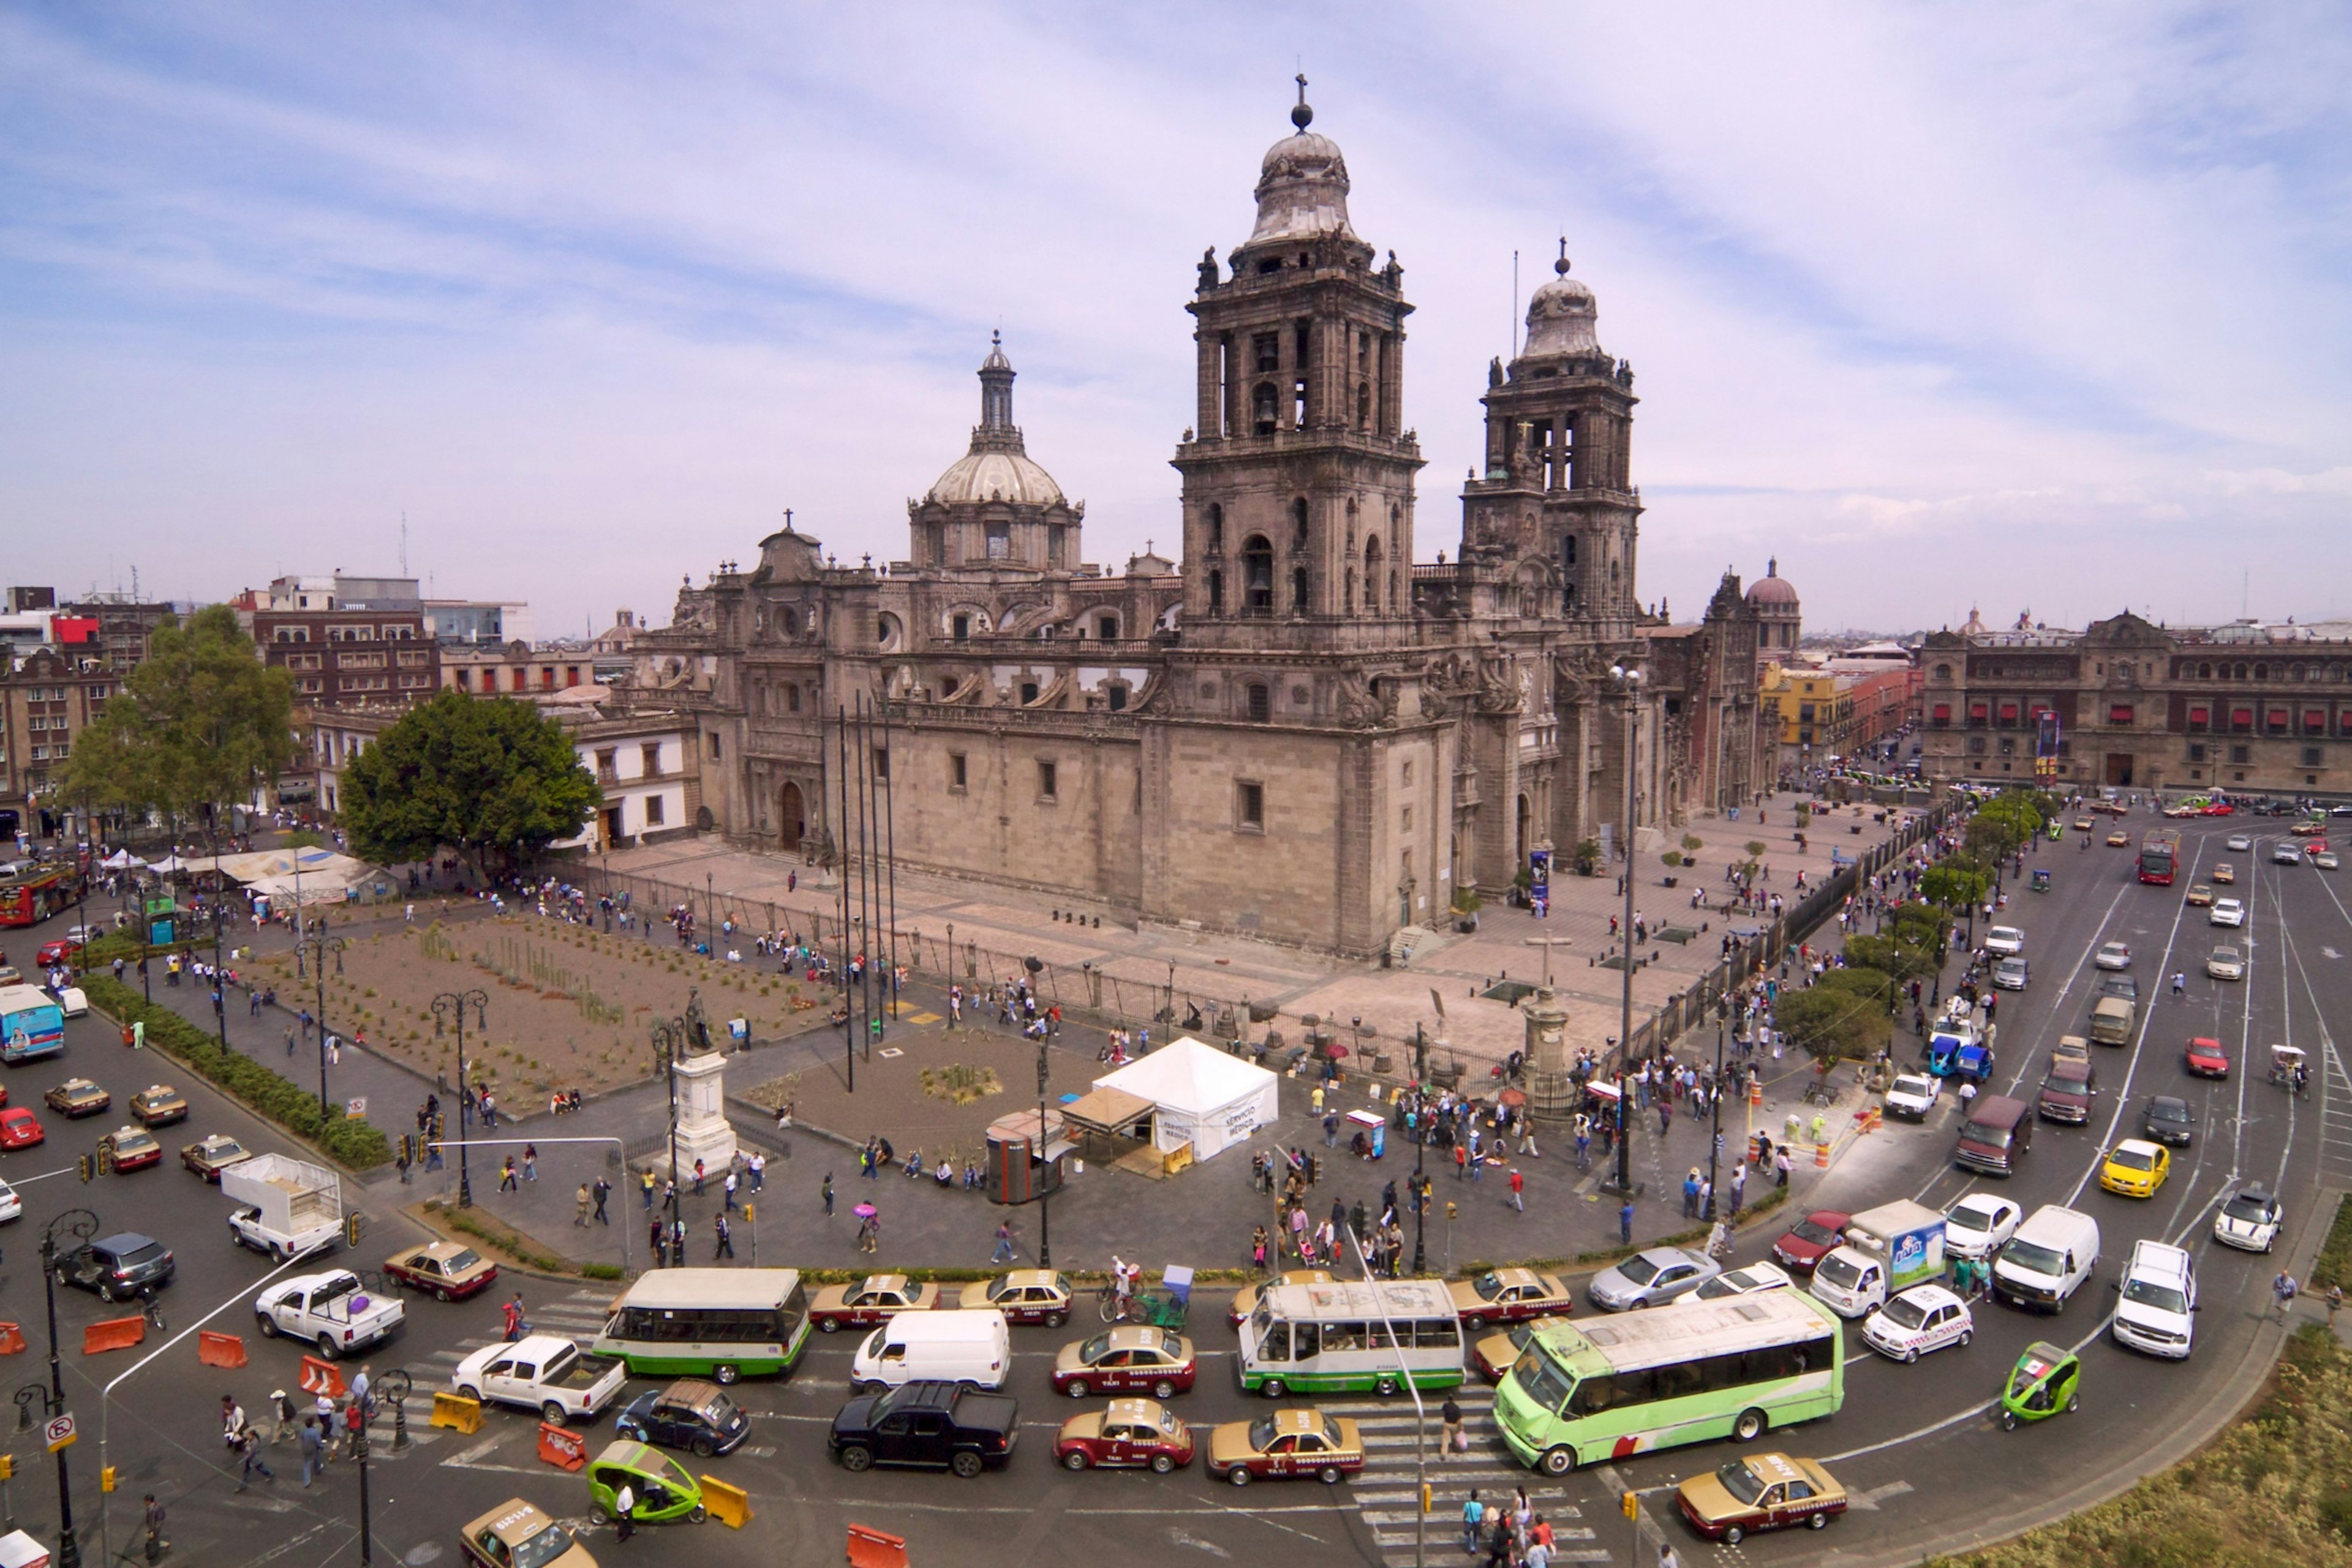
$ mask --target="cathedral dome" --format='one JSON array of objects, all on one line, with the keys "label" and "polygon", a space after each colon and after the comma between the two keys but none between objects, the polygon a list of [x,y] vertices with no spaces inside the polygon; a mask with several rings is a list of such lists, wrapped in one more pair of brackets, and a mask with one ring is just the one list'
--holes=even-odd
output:
[{"label": "cathedral dome", "polygon": [[959,459],[941,474],[925,497],[928,502],[948,505],[997,501],[1021,505],[1056,506],[1065,504],[1065,497],[1052,476],[1022,451],[974,450]]},{"label": "cathedral dome", "polygon": [[1255,195],[1259,209],[1249,244],[1333,234],[1353,237],[1345,203],[1350,185],[1342,154],[1331,139],[1307,130],[1314,113],[1304,99],[1305,81],[1300,78],[1300,100],[1290,114],[1297,132],[1276,142],[1265,154]]},{"label": "cathedral dome", "polygon": [[1794,608],[1800,604],[1798,592],[1790,582],[1777,575],[1777,558],[1768,562],[1768,574],[1753,584],[1746,595],[1749,605],[1756,607]]},{"label": "cathedral dome", "polygon": [[1526,357],[1598,353],[1596,299],[1589,286],[1571,277],[1564,252],[1555,264],[1556,278],[1538,288],[1531,298],[1527,317],[1528,334],[1522,354]]}]

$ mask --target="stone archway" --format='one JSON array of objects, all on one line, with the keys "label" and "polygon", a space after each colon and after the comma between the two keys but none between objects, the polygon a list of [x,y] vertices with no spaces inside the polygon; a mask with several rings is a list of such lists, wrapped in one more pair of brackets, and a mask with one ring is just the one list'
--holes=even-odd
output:
[{"label": "stone archway", "polygon": [[796,851],[805,836],[804,806],[800,786],[795,783],[787,781],[782,787],[779,805],[780,815],[779,826],[781,842],[787,848]]}]

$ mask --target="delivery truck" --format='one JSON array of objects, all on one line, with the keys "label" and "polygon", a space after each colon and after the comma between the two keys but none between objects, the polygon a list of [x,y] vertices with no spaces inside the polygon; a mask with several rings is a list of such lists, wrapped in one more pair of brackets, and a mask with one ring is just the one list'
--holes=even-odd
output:
[{"label": "delivery truck", "polygon": [[1944,1268],[1944,1215],[1906,1199],[1853,1215],[1847,1224],[1843,1243],[1817,1265],[1811,1292],[1843,1317],[1860,1318],[1906,1287],[1938,1277]]},{"label": "delivery truck", "polygon": [[332,1247],[341,1238],[342,1220],[339,1179],[333,1172],[314,1163],[275,1153],[263,1153],[222,1168],[220,1174],[222,1191],[237,1205],[228,1218],[234,1240],[282,1262],[318,1247]]}]

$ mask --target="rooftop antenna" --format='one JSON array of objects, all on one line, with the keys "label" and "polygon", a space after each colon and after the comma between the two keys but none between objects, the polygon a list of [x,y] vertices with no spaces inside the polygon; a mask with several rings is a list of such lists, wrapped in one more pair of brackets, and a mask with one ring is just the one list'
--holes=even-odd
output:
[{"label": "rooftop antenna", "polygon": [[1511,300],[1510,310],[1512,357],[1517,359],[1520,348],[1519,327],[1519,251],[1515,247],[1513,251]]},{"label": "rooftop antenna", "polygon": [[404,577],[408,576],[407,530],[404,509],[401,514],[400,546],[400,574]]}]

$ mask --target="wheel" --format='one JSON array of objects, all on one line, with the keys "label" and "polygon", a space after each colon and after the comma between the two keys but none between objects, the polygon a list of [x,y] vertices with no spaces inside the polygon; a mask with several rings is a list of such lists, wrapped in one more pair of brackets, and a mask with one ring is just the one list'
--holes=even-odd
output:
[{"label": "wheel", "polygon": [[257,1329],[262,1337],[273,1339],[278,1336],[278,1328],[273,1318],[266,1313],[257,1313]]},{"label": "wheel", "polygon": [[317,1338],[316,1343],[322,1359],[331,1361],[339,1359],[341,1350],[331,1334],[322,1331]]},{"label": "wheel", "polygon": [[1737,1547],[1743,1541],[1746,1533],[1739,1526],[1734,1525],[1726,1529],[1723,1538],[1725,1544]]},{"label": "wheel", "polygon": [[714,1456],[715,1447],[709,1438],[698,1437],[691,1440],[690,1450],[698,1458],[708,1459]]},{"label": "wheel", "polygon": [[615,1517],[613,1510],[600,1502],[592,1502],[590,1509],[591,1518],[600,1524],[614,1522]]},{"label": "wheel", "polygon": [[817,1326],[821,1331],[829,1334],[837,1332],[841,1325],[838,1321],[832,1318],[828,1318],[819,1321]]},{"label": "wheel", "polygon": [[1627,1307],[1626,1310],[1639,1310],[1646,1309],[1651,1304],[1649,1300],[1645,1297],[1634,1299]]},{"label": "wheel", "polygon": [[101,1301],[110,1304],[114,1303],[118,1299],[115,1289],[110,1281],[101,1280],[97,1289],[97,1293]]},{"label": "wheel", "polygon": [[2079,1394],[2070,1394],[2065,1409],[2070,1413],[2074,1413],[2079,1410],[2080,1406]]},{"label": "wheel", "polygon": [[1483,1315],[1474,1314],[1465,1319],[1465,1328],[1471,1332],[1482,1332],[1486,1326],[1486,1321]]},{"label": "wheel", "polygon": [[446,1304],[451,1302],[454,1299],[449,1289],[445,1286],[434,1288],[433,1294],[436,1300]]},{"label": "wheel", "polygon": [[1057,1310],[1047,1313],[1045,1318],[1045,1325],[1050,1328],[1058,1328],[1064,1325],[1067,1320],[1067,1313]]},{"label": "wheel", "polygon": [[693,1508],[688,1516],[691,1522],[698,1523],[704,1522],[708,1517],[708,1510],[705,1505],[698,1503]]},{"label": "wheel", "polygon": [[1394,1376],[1383,1375],[1376,1379],[1374,1391],[1380,1397],[1392,1397],[1398,1391],[1399,1385]]},{"label": "wheel", "polygon": [[1171,1455],[1164,1453],[1158,1453],[1151,1458],[1150,1467],[1156,1474],[1170,1474],[1175,1467],[1175,1462]]},{"label": "wheel", "polygon": [[874,1461],[872,1452],[866,1447],[857,1445],[850,1445],[843,1447],[839,1452],[838,1458],[842,1468],[854,1473],[863,1472],[870,1468]]},{"label": "wheel", "polygon": [[1248,1486],[1252,1479],[1252,1473],[1244,1467],[1237,1465],[1229,1472],[1227,1479],[1236,1488]]},{"label": "wheel", "polygon": [[1919,1358],[1919,1352],[1916,1346],[1910,1346],[1906,1349],[1900,1359],[1906,1364],[1916,1363]]},{"label": "wheel", "polygon": [[483,1400],[479,1387],[468,1385],[460,1385],[457,1391],[459,1394],[478,1404]]},{"label": "wheel", "polygon": [[1090,1463],[1087,1454],[1082,1449],[1074,1448],[1063,1457],[1064,1467],[1074,1471],[1082,1471],[1087,1468]]},{"label": "wheel", "polygon": [[1337,1466],[1325,1466],[1318,1473],[1318,1479],[1327,1485],[1337,1485],[1343,1478],[1343,1473]]},{"label": "wheel", "polygon": [[566,1410],[558,1401],[549,1400],[541,1405],[541,1415],[548,1425],[558,1427],[564,1426],[568,1418]]},{"label": "wheel", "polygon": [[732,1363],[719,1363],[714,1369],[714,1380],[722,1386],[730,1386],[736,1383],[740,1376],[739,1367]]},{"label": "wheel", "polygon": [[1958,1348],[1966,1349],[1970,1344],[1972,1338],[1972,1331],[1964,1330],[1958,1336],[1956,1342]]},{"label": "wheel", "polygon": [[950,1467],[954,1474],[962,1479],[971,1479],[979,1476],[982,1468],[982,1458],[978,1453],[969,1450],[960,1450],[952,1458]]},{"label": "wheel", "polygon": [[[1286,1382],[1279,1377],[1269,1377],[1261,1384],[1261,1391],[1265,1397],[1271,1399],[1281,1399],[1287,1392]],[[1235,1473],[1246,1473],[1239,1471]]]},{"label": "wheel", "polygon": [[1566,1476],[1576,1468],[1576,1456],[1573,1449],[1565,1446],[1557,1446],[1544,1452],[1538,1465],[1544,1474],[1554,1477]]},{"label": "wheel", "polygon": [[1153,1384],[1153,1394],[1155,1398],[1164,1401],[1173,1397],[1177,1390],[1171,1380],[1162,1378]]},{"label": "wheel", "polygon": [[2013,1412],[2004,1409],[2001,1417],[2001,1424],[2004,1430],[2013,1431],[2017,1425],[2017,1419]]},{"label": "wheel", "polygon": [[1089,1385],[1085,1379],[1072,1379],[1064,1390],[1072,1397],[1077,1399],[1084,1399],[1089,1392]]},{"label": "wheel", "polygon": [[1826,1512],[1817,1511],[1809,1516],[1806,1522],[1809,1529],[1819,1530],[1826,1527],[1830,1517]]},{"label": "wheel", "polygon": [[1767,1418],[1760,1410],[1752,1407],[1744,1411],[1736,1418],[1731,1434],[1735,1441],[1745,1443],[1753,1441],[1767,1429]]}]

